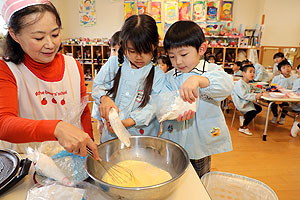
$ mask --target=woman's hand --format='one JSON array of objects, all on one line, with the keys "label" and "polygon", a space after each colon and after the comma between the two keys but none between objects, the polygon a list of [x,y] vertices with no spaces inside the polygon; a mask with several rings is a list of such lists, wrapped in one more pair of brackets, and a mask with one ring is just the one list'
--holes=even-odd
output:
[{"label": "woman's hand", "polygon": [[89,135],[77,127],[73,125],[63,121],[60,121],[57,125],[55,129],[54,134],[58,141],[64,148],[67,152],[72,153],[75,155],[79,155],[83,157],[86,156],[87,152],[86,147],[89,147],[92,151],[95,159],[98,160],[99,158],[98,149],[97,151],[97,146],[92,140]]},{"label": "woman's hand", "polygon": [[181,85],[180,90],[180,95],[184,101],[188,101],[189,103],[193,103],[198,96],[197,92],[199,87],[203,88],[209,86],[209,80],[205,77],[197,75],[194,75],[190,77]]}]

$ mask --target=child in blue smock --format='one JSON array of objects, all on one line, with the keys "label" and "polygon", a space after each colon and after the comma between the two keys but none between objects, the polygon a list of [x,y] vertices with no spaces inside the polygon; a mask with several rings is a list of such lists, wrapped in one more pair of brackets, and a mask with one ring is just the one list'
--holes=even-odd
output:
[{"label": "child in blue smock", "polygon": [[251,93],[251,89],[249,83],[249,81],[253,80],[253,79],[255,75],[255,69],[253,65],[244,65],[246,66],[242,67],[242,72],[243,78],[236,82],[233,88],[231,95],[234,104],[238,111],[239,110],[244,116],[245,121],[244,119],[243,125],[239,128],[239,132],[249,135],[253,135],[247,127],[249,123],[253,120],[256,115],[261,112],[262,108],[262,107],[252,102],[260,98],[263,94],[264,93]]},{"label": "child in blue smock", "polygon": [[164,47],[169,56],[174,69],[170,71],[166,74],[166,91],[176,91],[180,90],[180,95],[184,101],[192,102],[197,101],[197,107],[196,113],[188,112],[180,116],[175,120],[164,121],[162,133],[162,137],[169,139],[179,144],[185,148],[188,153],[190,160],[196,171],[199,177],[210,171],[211,161],[211,155],[226,152],[232,150],[231,140],[228,128],[222,111],[220,107],[220,102],[226,98],[230,94],[233,87],[233,78],[228,74],[219,66],[213,63],[209,63],[204,60],[203,56],[208,47],[204,35],[200,27],[195,23],[191,21],[178,21],[169,27],[164,39]]},{"label": "child in blue smock", "polygon": [[242,60],[242,66],[248,65],[252,64],[254,66],[255,70],[255,76],[253,80],[253,81],[258,82],[267,82],[267,84],[270,80],[269,74],[268,73],[264,67],[265,66],[260,65],[259,63],[253,64],[252,62],[248,60],[244,60],[243,62]]},{"label": "child in blue smock", "polygon": [[[277,67],[280,74],[280,75],[275,76],[272,81],[271,84],[275,84],[280,87],[283,88],[291,90],[293,86],[294,81],[297,79],[297,76],[292,76],[291,73],[292,68],[290,64],[287,60],[284,60],[280,62]],[[281,115],[278,124],[284,124],[285,122],[285,117],[288,112],[287,107],[290,105],[286,102],[283,102],[280,104],[279,105],[282,109]],[[271,110],[273,114],[273,117],[271,121],[273,124],[277,123],[278,113],[278,105],[276,104],[272,104],[271,106]]]},{"label": "child in blue smock", "polygon": [[155,94],[160,92],[164,84],[165,76],[164,72],[159,67],[154,64],[156,62],[159,37],[155,20],[151,17],[147,15],[133,15],[126,20],[121,30],[120,37],[120,48],[118,52],[118,56],[114,56],[110,57],[95,78],[93,86],[92,96],[99,107],[101,118],[106,120],[107,129],[103,129],[100,142],[104,142],[112,139],[116,137],[110,125],[108,116],[111,108],[115,108],[119,114],[123,124],[127,129],[131,135],[151,135],[156,136],[159,131],[159,124],[157,120],[154,120],[154,112],[152,108],[148,103],[151,94]]},{"label": "child in blue smock", "polygon": [[[110,52],[110,56],[117,56],[118,54],[119,46],[120,48],[119,43],[120,42],[119,39],[120,31],[118,31],[114,33],[109,41]],[[98,106],[95,102],[93,102],[92,115],[92,117],[96,119],[97,121],[97,129],[99,134],[101,134],[104,126],[103,122],[101,118]],[[97,55],[97,59],[99,59],[101,55]],[[99,60],[97,60],[98,65],[99,64]]]},{"label": "child in blue smock", "polygon": [[[296,68],[297,75],[297,79],[294,81],[292,89],[294,93],[300,94],[300,63]],[[296,120],[293,124],[290,134],[292,137],[296,137],[297,136],[299,131],[300,131],[300,123],[297,121]],[[300,110],[300,104],[299,104],[300,102],[296,102],[298,103],[292,103],[292,110],[298,112],[299,114]]]}]

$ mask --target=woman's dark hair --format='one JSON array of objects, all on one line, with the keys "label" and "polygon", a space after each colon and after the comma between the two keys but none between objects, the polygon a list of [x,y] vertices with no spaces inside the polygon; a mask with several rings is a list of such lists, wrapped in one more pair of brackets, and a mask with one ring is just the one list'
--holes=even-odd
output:
[{"label": "woman's dark hair", "polygon": [[120,39],[119,40],[120,32],[122,31],[119,31],[115,32],[109,41],[109,45],[112,47],[117,46],[115,45],[119,45]]},{"label": "woman's dark hair", "polygon": [[201,28],[195,22],[191,21],[178,21],[173,24],[170,27],[166,33],[164,40],[164,47],[166,51],[170,50],[171,48],[175,48],[189,46],[195,47],[197,51],[198,51],[202,43],[205,42],[205,37]]},{"label": "woman's dark hair", "polygon": [[281,69],[282,67],[287,65],[290,66],[292,65],[285,59],[281,61],[277,66],[279,71],[281,71]]},{"label": "woman's dark hair", "polygon": [[158,60],[161,59],[163,64],[166,64],[168,66],[168,70],[167,71],[171,70],[173,68],[172,65],[172,64],[169,57],[166,55],[162,55],[158,57]]},{"label": "woman's dark hair", "polygon": [[247,72],[248,67],[249,68],[251,68],[255,69],[256,68],[252,65],[254,64],[249,64],[245,65],[239,69],[243,72]]},{"label": "woman's dark hair", "polygon": [[150,16],[142,14],[144,15],[133,15],[126,19],[120,33],[120,47],[118,51],[118,56],[119,68],[116,75],[114,79],[113,87],[107,91],[107,95],[113,94],[113,99],[117,98],[116,97],[118,88],[121,74],[121,67],[124,61],[124,52],[128,47],[128,42],[131,42],[136,52],[140,54],[145,53],[152,53],[153,57],[152,63],[154,63],[144,83],[144,92],[141,105],[138,107],[142,107],[146,106],[150,98],[150,93],[151,95],[154,76],[154,68],[156,64],[157,56],[157,50],[159,39],[158,31],[155,20]]},{"label": "woman's dark hair", "polygon": [[[40,4],[26,7],[14,13],[10,19],[8,26],[11,27],[14,32],[14,33],[18,34],[24,27],[28,25],[33,24],[39,20],[40,20],[44,13],[47,12],[53,13],[55,15],[57,24],[58,24],[59,28],[61,28],[61,20],[58,13],[56,9],[52,3],[48,3],[46,4]],[[8,31],[7,33],[5,43],[4,54],[3,59],[6,61],[10,61],[16,64],[20,64],[23,61],[24,57],[24,52],[20,45],[15,41],[13,39],[9,33]],[[24,23],[24,17],[34,13],[40,13],[40,16],[34,20],[28,23]]]}]

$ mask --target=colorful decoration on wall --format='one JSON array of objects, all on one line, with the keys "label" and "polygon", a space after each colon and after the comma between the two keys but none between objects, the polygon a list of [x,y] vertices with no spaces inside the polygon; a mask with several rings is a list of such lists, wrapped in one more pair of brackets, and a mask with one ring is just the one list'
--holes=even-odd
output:
[{"label": "colorful decoration on wall", "polygon": [[164,35],[165,35],[167,31],[172,24],[173,23],[166,23],[165,21],[164,26]]},{"label": "colorful decoration on wall", "polygon": [[219,10],[220,2],[219,0],[207,0],[207,13],[206,17],[207,21],[213,22],[218,21],[218,14]]},{"label": "colorful decoration on wall", "polygon": [[221,4],[220,19],[221,20],[228,21],[232,21],[233,4],[233,1],[227,0],[223,0]]},{"label": "colorful decoration on wall", "polygon": [[206,1],[204,0],[200,0],[202,1],[194,1],[193,6],[193,21],[198,22],[205,22],[206,20]]},{"label": "colorful decoration on wall", "polygon": [[174,1],[166,1],[164,4],[164,6],[165,10],[164,8],[165,23],[173,23],[177,21],[178,21],[179,17],[178,2]]},{"label": "colorful decoration on wall", "polygon": [[125,1],[124,4],[124,18],[126,19],[134,14],[135,2],[136,1]]},{"label": "colorful decoration on wall", "polygon": [[150,13],[152,17],[157,21],[155,22],[161,22],[161,2],[151,2],[151,11]]},{"label": "colorful decoration on wall", "polygon": [[206,33],[206,22],[197,22],[197,23],[201,28],[204,33]]},{"label": "colorful decoration on wall", "polygon": [[230,21],[220,21],[219,24],[219,34],[221,35],[225,35],[225,33],[229,32],[232,28],[232,22]]},{"label": "colorful decoration on wall", "polygon": [[80,0],[79,18],[80,25],[87,26],[95,25],[96,23],[96,19],[95,4],[95,0]]},{"label": "colorful decoration on wall", "polygon": [[148,2],[146,1],[138,1],[137,4],[138,14],[146,14],[147,10]]},{"label": "colorful decoration on wall", "polygon": [[158,33],[161,39],[163,39],[163,30],[162,23],[161,22],[157,22],[156,24],[158,29]]},{"label": "colorful decoration on wall", "polygon": [[179,4],[179,20],[190,20],[191,18],[190,19],[191,6],[190,1],[180,1]]},{"label": "colorful decoration on wall", "polygon": [[217,22],[207,22],[206,25],[206,32],[213,33],[218,33],[219,29],[219,23]]}]

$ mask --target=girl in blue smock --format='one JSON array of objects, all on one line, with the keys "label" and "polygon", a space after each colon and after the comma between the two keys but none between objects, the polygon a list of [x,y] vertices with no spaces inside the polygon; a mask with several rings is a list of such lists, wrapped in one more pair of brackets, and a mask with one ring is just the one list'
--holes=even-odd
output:
[{"label": "girl in blue smock", "polygon": [[147,15],[133,15],[126,20],[121,30],[120,37],[120,48],[117,56],[110,57],[95,78],[93,86],[92,96],[99,107],[100,117],[106,121],[107,129],[103,129],[100,141],[103,142],[110,140],[116,137],[110,125],[108,115],[111,108],[115,108],[119,114],[123,124],[127,129],[131,135],[149,135],[156,136],[159,131],[159,124],[154,116],[154,111],[148,102],[151,94],[155,94],[160,92],[164,84],[165,74],[160,68],[154,64],[157,58],[157,50],[159,39],[156,23],[154,19]]},{"label": "girl in blue smock", "polygon": [[185,148],[188,153],[190,160],[196,171],[199,177],[210,171],[211,161],[211,155],[231,151],[232,147],[231,140],[228,128],[226,124],[224,116],[220,107],[220,102],[226,98],[231,93],[233,86],[233,78],[228,74],[219,66],[213,63],[206,62],[202,58],[207,48],[204,35],[200,27],[195,23],[191,21],[178,21],[169,28],[164,39],[164,47],[168,53],[174,69],[170,71],[166,74],[166,87],[162,92],[180,90],[180,94],[184,101],[192,102],[196,101],[197,105],[197,109],[194,115],[187,113],[182,114],[175,120],[171,120],[163,122],[163,130],[162,137],[169,139],[179,144]]}]

